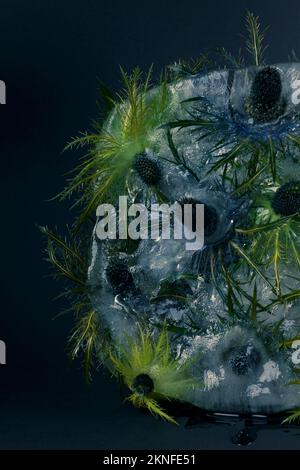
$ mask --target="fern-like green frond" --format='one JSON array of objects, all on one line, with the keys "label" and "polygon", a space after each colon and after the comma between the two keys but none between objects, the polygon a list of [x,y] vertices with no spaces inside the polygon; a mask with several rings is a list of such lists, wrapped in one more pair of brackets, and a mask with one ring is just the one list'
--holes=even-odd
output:
[{"label": "fern-like green frond", "polygon": [[129,396],[128,400],[135,406],[139,408],[147,408],[154,416],[158,416],[164,420],[169,422],[173,424],[178,424],[176,420],[172,417],[159,405],[158,401],[153,398],[152,398],[145,396],[140,396],[135,393],[134,393]]},{"label": "fern-like green frond", "polygon": [[87,383],[90,381],[91,375],[91,370],[94,364],[94,361],[96,357],[98,358],[97,350],[99,345],[100,331],[100,324],[97,313],[92,309],[79,317],[69,339],[72,360],[76,358],[82,353],[83,357],[83,367],[85,379]]},{"label": "fern-like green frond", "polygon": [[[249,241],[246,250],[239,253],[254,273],[258,274],[271,289],[278,298],[285,298],[282,294],[283,284],[286,290],[287,280],[283,273],[287,265],[292,266],[295,273],[300,272],[300,245],[299,240],[300,220],[297,215],[282,216],[275,213],[271,206],[270,202],[273,192],[260,195],[260,199],[256,203],[257,206],[253,225],[244,229],[240,227],[236,227],[236,232],[247,236]],[[264,275],[268,271],[268,276]],[[238,251],[238,247],[234,247]]]},{"label": "fern-like green frond", "polygon": [[[55,278],[64,279],[67,283],[65,290],[63,290],[61,296],[66,296],[71,306],[60,314],[73,313],[75,320],[75,326],[69,339],[70,352],[72,359],[82,355],[83,357],[83,368],[86,381],[89,382],[92,368],[96,359],[99,361],[104,359],[106,349],[109,339],[108,335],[101,326],[97,314],[92,307],[89,296],[89,291],[87,283],[88,260],[82,240],[77,238],[71,231],[67,237],[63,237],[53,230],[51,230],[47,227],[39,227],[41,231],[46,238],[48,243],[47,250],[47,259],[50,263],[53,269],[53,274]],[[101,357],[98,353],[101,346]]]},{"label": "fern-like green frond", "polygon": [[246,15],[246,28],[247,26],[248,37],[246,42],[246,46],[247,50],[253,59],[254,65],[258,66],[262,64],[263,59],[263,55],[266,49],[263,45],[265,29],[263,32],[259,22],[259,18],[252,13],[248,11]]},{"label": "fern-like green frond", "polygon": [[177,62],[169,66],[169,70],[171,71],[171,75],[173,80],[178,80],[186,78],[190,76],[194,76],[200,72],[208,65],[210,61],[207,55],[202,54],[197,58],[192,58],[189,60],[181,59]]},{"label": "fern-like green frond", "polygon": [[291,424],[298,423],[300,420],[300,409],[296,409],[290,412],[289,411],[289,416],[286,417],[282,422],[282,424]]},{"label": "fern-like green frond", "polygon": [[72,283],[72,287],[70,291],[74,290],[74,292],[84,294],[86,291],[86,281],[88,265],[87,260],[81,253],[82,247],[82,241],[74,237],[69,232],[69,237],[63,237],[57,232],[48,228],[47,226],[39,227],[41,233],[47,238],[47,247],[46,251],[47,255],[47,260],[51,265],[53,269],[53,276],[56,278],[62,278]]}]

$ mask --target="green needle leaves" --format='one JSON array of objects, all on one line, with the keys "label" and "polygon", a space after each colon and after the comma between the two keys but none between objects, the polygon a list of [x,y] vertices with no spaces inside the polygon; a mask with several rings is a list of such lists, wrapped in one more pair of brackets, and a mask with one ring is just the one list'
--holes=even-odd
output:
[{"label": "green needle leaves", "polygon": [[252,57],[254,65],[258,66],[262,64],[263,58],[264,53],[267,47],[263,47],[264,36],[266,29],[261,32],[261,27],[259,22],[259,18],[252,13],[248,11],[246,15],[246,25],[248,36],[246,40],[246,46],[247,50]]}]

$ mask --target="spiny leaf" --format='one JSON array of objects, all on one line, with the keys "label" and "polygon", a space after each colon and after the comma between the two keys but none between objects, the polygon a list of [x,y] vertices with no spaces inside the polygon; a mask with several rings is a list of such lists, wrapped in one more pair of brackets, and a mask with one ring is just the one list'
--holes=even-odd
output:
[{"label": "spiny leaf", "polygon": [[82,351],[84,359],[83,361],[84,365],[84,371],[86,383],[90,381],[91,374],[91,370],[93,363],[99,337],[99,331],[100,327],[97,313],[93,310],[91,310],[77,320],[77,323],[73,330],[71,335],[69,339],[69,343],[71,348],[71,353],[72,359],[75,359],[79,354]]},{"label": "spiny leaf", "polygon": [[139,407],[147,408],[151,413],[152,414],[158,416],[163,419],[173,424],[178,424],[174,418],[167,414],[165,410],[163,410],[157,401],[153,398],[144,396],[145,397],[138,396],[138,395],[134,393],[130,395],[128,399],[134,406]]},{"label": "spiny leaf", "polygon": [[281,293],[281,285],[280,278],[279,265],[281,253],[280,242],[280,230],[277,229],[275,232],[274,247],[274,253],[273,260],[274,264],[275,280],[275,286],[279,296]]},{"label": "spiny leaf", "polygon": [[298,146],[300,146],[300,137],[295,135],[289,135],[288,138],[294,143]]},{"label": "spiny leaf", "polygon": [[151,67],[144,80],[140,68],[135,68],[132,74],[128,74],[121,68],[121,76],[123,84],[123,90],[117,95],[117,99],[113,102],[114,106],[110,119],[101,128],[95,124],[95,132],[90,134],[86,133],[71,141],[67,148],[81,147],[88,144],[88,152],[76,170],[76,176],[72,178],[68,186],[57,196],[62,200],[79,194],[73,206],[81,206],[81,212],[77,221],[77,231],[84,224],[102,201],[106,198],[106,202],[114,202],[117,195],[124,191],[128,171],[132,166],[135,156],[144,151],[146,147],[151,147],[151,134],[161,123],[166,122],[171,112],[171,94],[168,86],[163,80],[152,94],[148,94],[152,72]]},{"label": "spiny leaf", "polygon": [[259,225],[253,226],[255,227],[248,228],[242,229],[244,228],[237,228],[234,230],[238,233],[241,233],[246,235],[250,235],[262,232],[265,232],[270,231],[282,226],[283,225],[288,223],[293,217],[294,216],[287,216],[275,220],[275,221],[270,222],[265,224]]},{"label": "spiny leaf", "polygon": [[280,296],[277,296],[275,300],[274,300],[265,308],[269,309],[275,305],[282,304],[292,301],[296,300],[296,299],[300,298],[300,290],[298,289],[297,291],[297,289],[287,293],[289,294],[284,294]]},{"label": "spiny leaf", "polygon": [[235,243],[236,242],[231,241],[230,243],[233,248],[238,252],[250,267],[252,269],[268,284],[274,294],[277,295],[277,292],[275,288],[258,267],[249,257],[244,250]]},{"label": "spiny leaf", "polygon": [[90,380],[92,366],[94,361],[97,345],[102,343],[102,356],[104,353],[104,346],[108,338],[105,332],[100,331],[100,326],[96,312],[92,309],[88,294],[87,279],[88,262],[86,257],[82,253],[81,241],[78,241],[74,234],[70,233],[68,238],[64,238],[54,231],[44,227],[40,227],[41,232],[48,238],[48,260],[54,269],[55,275],[62,277],[71,283],[71,288],[64,290],[61,295],[70,297],[71,304],[70,308],[66,309],[62,314],[70,312],[74,314],[76,323],[69,339],[69,343],[71,350],[71,356],[74,360],[82,351],[83,357],[83,365],[85,378],[87,382]]},{"label": "spiny leaf", "polygon": [[276,162],[276,154],[273,143],[271,138],[270,136],[268,143],[268,147],[269,159],[272,177],[274,183],[276,180],[277,173]]},{"label": "spiny leaf", "polygon": [[197,175],[186,163],[184,158],[179,156],[179,154],[174,143],[172,135],[169,128],[167,130],[167,138],[169,146],[175,161],[177,165],[181,165],[182,166],[198,181],[199,181],[199,177]]},{"label": "spiny leaf", "polygon": [[280,341],[280,347],[284,348],[288,348],[291,347],[294,342],[300,340],[300,335],[297,335],[292,338],[288,339],[283,339],[285,340]]},{"label": "spiny leaf", "polygon": [[242,193],[253,187],[253,184],[258,177],[261,176],[268,167],[268,165],[265,165],[260,169],[250,178],[242,183],[237,187],[233,193],[234,194]]},{"label": "spiny leaf", "polygon": [[169,68],[171,71],[172,78],[175,80],[181,79],[191,75],[195,75],[199,73],[209,62],[209,58],[203,54],[197,58],[193,58],[189,60],[180,59],[177,63],[170,65]]},{"label": "spiny leaf", "polygon": [[210,169],[208,173],[211,173],[216,171],[223,166],[234,163],[235,158],[237,158],[241,152],[241,154],[247,147],[248,143],[246,141],[242,141],[238,143],[232,148],[232,149],[221,156],[218,160]]},{"label": "spiny leaf", "polygon": [[297,249],[295,242],[292,235],[291,230],[288,230],[287,233],[288,239],[290,243],[291,248],[298,266],[299,269],[300,267],[300,254],[299,249]]},{"label": "spiny leaf", "polygon": [[259,21],[259,17],[254,16],[254,14],[248,11],[246,15],[246,25],[248,33],[248,37],[246,42],[246,46],[247,50],[253,58],[254,65],[259,66],[262,62],[264,53],[266,49],[263,45],[264,35],[265,31],[261,31],[261,27]]},{"label": "spiny leaf", "polygon": [[257,320],[257,285],[255,281],[254,286],[252,298],[251,307],[251,316],[250,314],[251,321],[255,323]]},{"label": "spiny leaf", "polygon": [[289,411],[289,416],[282,421],[282,424],[293,424],[294,422],[298,422],[300,419],[300,409],[296,409],[290,412]]},{"label": "spiny leaf", "polygon": [[235,312],[234,308],[233,297],[233,290],[231,286],[232,285],[228,285],[227,296],[227,309],[229,316],[233,316]]},{"label": "spiny leaf", "polygon": [[242,52],[240,49],[238,57],[233,56],[233,54],[225,49],[224,47],[219,47],[214,49],[214,51],[224,59],[225,63],[225,67],[228,66],[232,68],[238,69],[244,67],[244,60],[242,56]]},{"label": "spiny leaf", "polygon": [[80,242],[70,234],[68,239],[61,236],[56,232],[45,226],[39,228],[43,235],[46,236],[48,242],[47,251],[47,259],[53,267],[55,277],[59,276],[79,286],[82,293],[84,293],[86,286],[86,278],[88,265],[86,260],[80,252]]}]

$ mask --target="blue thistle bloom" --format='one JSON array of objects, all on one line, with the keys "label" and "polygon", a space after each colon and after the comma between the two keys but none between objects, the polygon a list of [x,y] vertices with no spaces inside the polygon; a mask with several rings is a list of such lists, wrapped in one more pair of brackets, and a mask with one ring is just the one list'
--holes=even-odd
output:
[{"label": "blue thistle bloom", "polygon": [[[209,280],[213,274],[212,271],[218,271],[217,266],[221,263],[226,267],[230,267],[237,259],[236,253],[232,248],[230,242],[234,242],[240,245],[245,245],[246,241],[245,237],[240,234],[235,232],[235,226],[243,221],[246,226],[249,219],[249,208],[251,204],[250,200],[243,197],[236,197],[221,181],[208,182],[203,183],[199,193],[199,199],[197,195],[187,196],[180,200],[181,203],[190,204],[204,204],[204,247],[193,254],[191,262],[193,270],[202,275],[204,279]],[[195,229],[196,225],[196,221],[192,220],[193,224]]]},{"label": "blue thistle bloom", "polygon": [[296,214],[300,212],[300,182],[296,181],[291,181],[286,183],[279,187],[273,197],[272,202],[272,207],[275,213],[279,214],[283,216],[288,216]]},{"label": "blue thistle bloom", "polygon": [[300,131],[300,123],[297,106],[293,102],[293,84],[291,80],[293,66],[299,68],[299,64],[286,64],[288,65],[261,67],[250,67],[227,74],[227,84],[229,89],[227,101],[227,105],[217,105],[214,96],[199,96],[183,101],[190,117],[190,119],[170,123],[172,128],[194,127],[193,132],[210,130],[209,134],[214,132],[223,136],[225,141],[232,142],[242,139],[247,139],[252,143],[267,142],[270,138],[276,142],[280,142],[290,135],[298,135]]},{"label": "blue thistle bloom", "polygon": [[[229,112],[227,116],[228,131],[237,138],[247,138],[252,142],[266,142],[272,139],[277,144],[281,142],[291,134],[295,135],[299,134],[300,126],[297,109],[292,100],[293,85],[290,81],[291,71],[292,64],[287,67],[283,66],[279,66],[253,67],[236,72],[231,91],[229,101]],[[244,86],[241,87],[242,82]]]}]

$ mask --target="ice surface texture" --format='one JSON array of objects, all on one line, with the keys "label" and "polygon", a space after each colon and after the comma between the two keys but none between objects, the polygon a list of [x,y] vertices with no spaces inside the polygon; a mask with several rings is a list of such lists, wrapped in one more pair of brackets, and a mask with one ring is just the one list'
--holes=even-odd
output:
[{"label": "ice surface texture", "polygon": [[[196,75],[169,84],[172,113],[167,122],[161,122],[154,128],[143,152],[138,153],[127,175],[128,200],[146,203],[185,201],[201,202],[210,209],[214,220],[206,234],[203,250],[187,252],[184,240],[149,240],[129,241],[115,240],[99,241],[94,230],[88,282],[93,286],[91,300],[101,320],[109,330],[113,341],[126,348],[126,334],[135,339],[140,325],[147,325],[155,337],[166,323],[170,337],[172,354],[179,362],[191,359],[190,372],[199,386],[187,386],[179,398],[203,408],[216,411],[257,412],[269,413],[292,409],[300,405],[299,387],[287,384],[296,379],[295,350],[291,346],[299,331],[300,304],[299,295],[300,254],[299,249],[299,144],[299,107],[295,98],[295,81],[300,79],[300,65],[294,63],[262,67],[252,67],[234,71],[228,70]],[[117,125],[118,115],[113,111],[106,125],[108,131]]]}]

